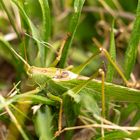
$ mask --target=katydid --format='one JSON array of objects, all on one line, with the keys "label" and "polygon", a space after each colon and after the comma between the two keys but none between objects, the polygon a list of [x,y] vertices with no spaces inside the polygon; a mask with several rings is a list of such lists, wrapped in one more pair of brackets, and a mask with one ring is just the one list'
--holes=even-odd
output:
[{"label": "katydid", "polygon": [[[94,75],[89,78],[78,74],[85,68],[87,64],[91,62],[96,55],[103,52],[107,58],[115,68],[123,79],[126,85],[129,85],[129,83],[126,79],[123,73],[122,73],[117,65],[111,58],[107,51],[101,47],[97,40],[94,39],[94,41],[99,48],[99,50],[88,59],[85,63],[70,71],[66,69],[57,68],[53,67],[43,68],[32,66],[29,65],[14,49],[10,47],[9,49],[25,64],[27,74],[39,87],[44,88],[49,80],[52,80],[56,82],[67,81],[74,79],[80,79],[85,80],[85,82],[79,85],[78,85],[71,89],[65,92],[64,95],[67,94],[75,98],[76,94],[74,93],[78,93],[95,77]],[[49,94],[48,93],[48,97],[50,97],[50,99],[60,102],[60,107],[58,125],[58,131],[56,132],[56,136],[60,134],[62,127],[62,108],[63,100],[59,97]],[[102,116],[105,117],[105,110],[104,106],[105,102],[104,96],[104,85],[103,83],[102,90]],[[59,54],[59,59],[53,64],[55,64],[60,60],[62,50]],[[104,80],[101,81],[104,83]]]},{"label": "katydid", "polygon": [[[99,48],[99,50],[89,58],[88,59],[86,62],[79,66],[75,68],[70,71],[66,69],[57,68],[53,67],[43,68],[32,66],[29,65],[14,49],[10,47],[9,49],[25,64],[26,70],[27,73],[29,77],[33,79],[34,82],[40,85],[45,85],[49,79],[51,79],[55,81],[66,81],[78,78],[79,79],[83,79],[83,76],[80,76],[79,74],[86,66],[86,65],[92,61],[96,55],[103,52],[104,53],[106,57],[111,63],[115,68],[116,70],[120,75],[124,81],[126,85],[129,83],[122,72],[121,71],[118,66],[111,58],[108,52],[103,48],[101,46],[97,41],[97,40],[94,39],[94,41]],[[61,55],[60,53],[59,55]]]}]

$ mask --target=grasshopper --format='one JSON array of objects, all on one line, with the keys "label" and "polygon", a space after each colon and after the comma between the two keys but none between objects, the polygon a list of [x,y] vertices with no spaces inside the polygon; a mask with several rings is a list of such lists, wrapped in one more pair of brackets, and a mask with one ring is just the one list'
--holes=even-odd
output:
[{"label": "grasshopper", "polygon": [[[127,86],[131,85],[130,84],[127,80],[122,72],[119,68],[115,61],[113,60],[112,59],[107,51],[101,45],[96,39],[93,39],[95,43],[98,47],[99,49],[97,53],[92,55],[85,63],[71,70],[64,69],[53,67],[43,68],[34,66],[30,66],[25,59],[22,58],[13,48],[9,48],[25,65],[26,70],[27,74],[32,81],[37,84],[40,88],[41,89],[45,88],[50,79],[57,83],[64,81],[67,81],[75,79],[85,80],[85,83],[78,85],[72,89],[69,90],[64,93],[64,95],[67,94],[74,98],[75,96],[73,93],[79,93],[79,91],[83,89],[95,76],[96,75],[91,76],[90,78],[83,76],[79,75],[79,74],[86,66],[86,65],[92,61],[94,57],[100,53],[103,53],[110,62],[115,68],[122,78]],[[55,134],[55,136],[58,136],[62,131],[62,113],[63,103],[63,99],[59,97],[48,93],[48,97],[53,100],[60,102],[60,106],[58,124],[58,130]],[[106,84],[104,80],[104,72],[101,70],[99,70],[99,74],[100,72],[102,76],[102,92],[101,90],[102,96],[102,116],[105,117],[105,101],[104,88],[104,84]],[[59,53],[58,60],[53,63],[56,65],[58,63],[61,56],[61,54],[64,44],[66,40],[62,43],[62,45]],[[68,91],[70,91],[75,91],[72,93]]]}]

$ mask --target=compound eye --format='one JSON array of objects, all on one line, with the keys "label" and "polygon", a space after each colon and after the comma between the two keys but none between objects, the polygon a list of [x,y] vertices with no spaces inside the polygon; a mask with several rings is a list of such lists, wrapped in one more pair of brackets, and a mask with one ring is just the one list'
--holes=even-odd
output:
[{"label": "compound eye", "polygon": [[63,71],[62,73],[62,77],[65,78],[66,78],[70,75],[69,74],[67,71]]}]

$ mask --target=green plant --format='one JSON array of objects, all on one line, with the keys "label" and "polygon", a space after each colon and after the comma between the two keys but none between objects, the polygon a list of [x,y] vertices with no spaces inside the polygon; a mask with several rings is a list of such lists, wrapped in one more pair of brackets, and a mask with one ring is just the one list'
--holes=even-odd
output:
[{"label": "green plant", "polygon": [[[121,27],[123,21],[117,20],[113,21],[110,37],[110,49],[109,53],[102,46],[97,39],[93,39],[94,43],[89,43],[93,35],[97,37],[96,33],[89,35],[91,33],[85,33],[86,30],[89,30],[86,25],[91,23],[87,21],[94,15],[90,14],[85,18],[83,13],[81,17],[82,20],[87,19],[85,23],[80,22],[80,16],[84,4],[90,5],[94,4],[89,0],[86,4],[84,0],[75,0],[72,2],[74,11],[69,10],[73,14],[60,23],[56,24],[56,18],[51,15],[63,11],[69,4],[70,1],[65,2],[61,0],[55,4],[54,1],[40,0],[35,2],[30,0],[25,1],[11,0],[9,5],[6,1],[0,0],[2,7],[6,13],[11,26],[15,32],[17,37],[16,40],[9,42],[5,36],[0,36],[0,55],[12,65],[16,71],[15,82],[18,82],[6,97],[0,96],[0,109],[2,113],[6,111],[7,114],[1,114],[1,119],[6,123],[10,120],[7,137],[6,139],[10,140],[21,139],[20,133],[25,140],[34,139],[46,140],[51,139],[61,139],[62,135],[66,140],[75,139],[76,134],[75,129],[87,129],[89,135],[85,134],[85,137],[89,137],[89,139],[121,139],[128,138],[135,139],[139,137],[139,128],[135,126],[139,119],[140,119],[138,114],[139,110],[140,91],[133,88],[139,88],[139,83],[137,82],[133,83],[128,81],[134,65],[132,62],[136,61],[136,55],[139,38],[139,17],[140,1],[138,1],[137,14],[132,35],[129,41],[129,46],[125,54],[125,69],[123,73],[120,69],[119,66],[116,62],[116,57],[114,27],[114,22],[118,23]],[[92,46],[92,54],[89,58],[81,56],[85,60],[79,66],[71,68],[69,67],[68,56],[72,48],[72,44],[79,35],[80,40],[86,41],[82,38],[88,37],[86,44],[87,46],[93,44],[98,47]],[[98,57],[101,52],[108,59],[106,79],[103,70],[98,68],[104,66]],[[109,9],[114,5],[120,10],[119,3],[107,1],[106,3],[100,0],[100,4],[102,4],[109,13],[116,15]],[[35,25],[28,16],[33,9],[41,12],[35,12],[38,17],[42,16],[42,22],[38,22],[41,18],[37,19],[38,29]],[[95,73],[90,77],[81,75],[84,69],[89,70],[94,64],[96,68]],[[55,39],[54,33],[57,33],[58,37],[63,33],[59,31],[59,27],[68,31],[68,35],[60,40]],[[123,81],[119,82],[119,85],[114,83],[113,79],[117,79],[117,72]],[[128,117],[132,121],[129,121],[130,127],[125,127],[124,120]],[[78,28],[78,23],[86,29],[81,33]],[[70,22],[69,29],[67,29],[65,22]],[[101,80],[94,80],[99,75],[101,75]],[[21,26],[14,21],[20,20]],[[32,8],[32,4],[36,5],[36,9]],[[101,41],[108,35],[98,39]],[[34,128],[33,130],[28,129],[30,126]],[[77,54],[80,58],[81,51]],[[128,115],[134,112],[134,116]],[[79,126],[77,119],[79,120],[81,125]],[[77,30],[80,34],[75,35]],[[55,7],[58,3],[59,8]],[[76,59],[75,56],[70,59]],[[97,20],[100,18],[96,15]],[[94,73],[91,69],[90,73]],[[85,71],[88,76],[90,74]],[[104,23],[102,24],[106,26],[108,26]],[[134,48],[130,49],[132,45]],[[96,59],[95,63],[92,62]],[[97,1],[95,4],[99,4]],[[126,86],[131,86],[131,88]]]}]

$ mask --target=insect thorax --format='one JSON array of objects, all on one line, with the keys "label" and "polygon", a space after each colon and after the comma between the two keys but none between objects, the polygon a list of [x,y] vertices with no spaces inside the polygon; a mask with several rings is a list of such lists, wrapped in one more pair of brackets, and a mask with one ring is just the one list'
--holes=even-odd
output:
[{"label": "insect thorax", "polygon": [[29,72],[31,76],[30,76],[36,83],[41,84],[46,84],[46,82],[50,79],[54,80],[55,81],[65,81],[75,79],[79,76],[78,75],[67,70],[58,68],[51,67],[49,68],[41,68],[32,66]]}]

